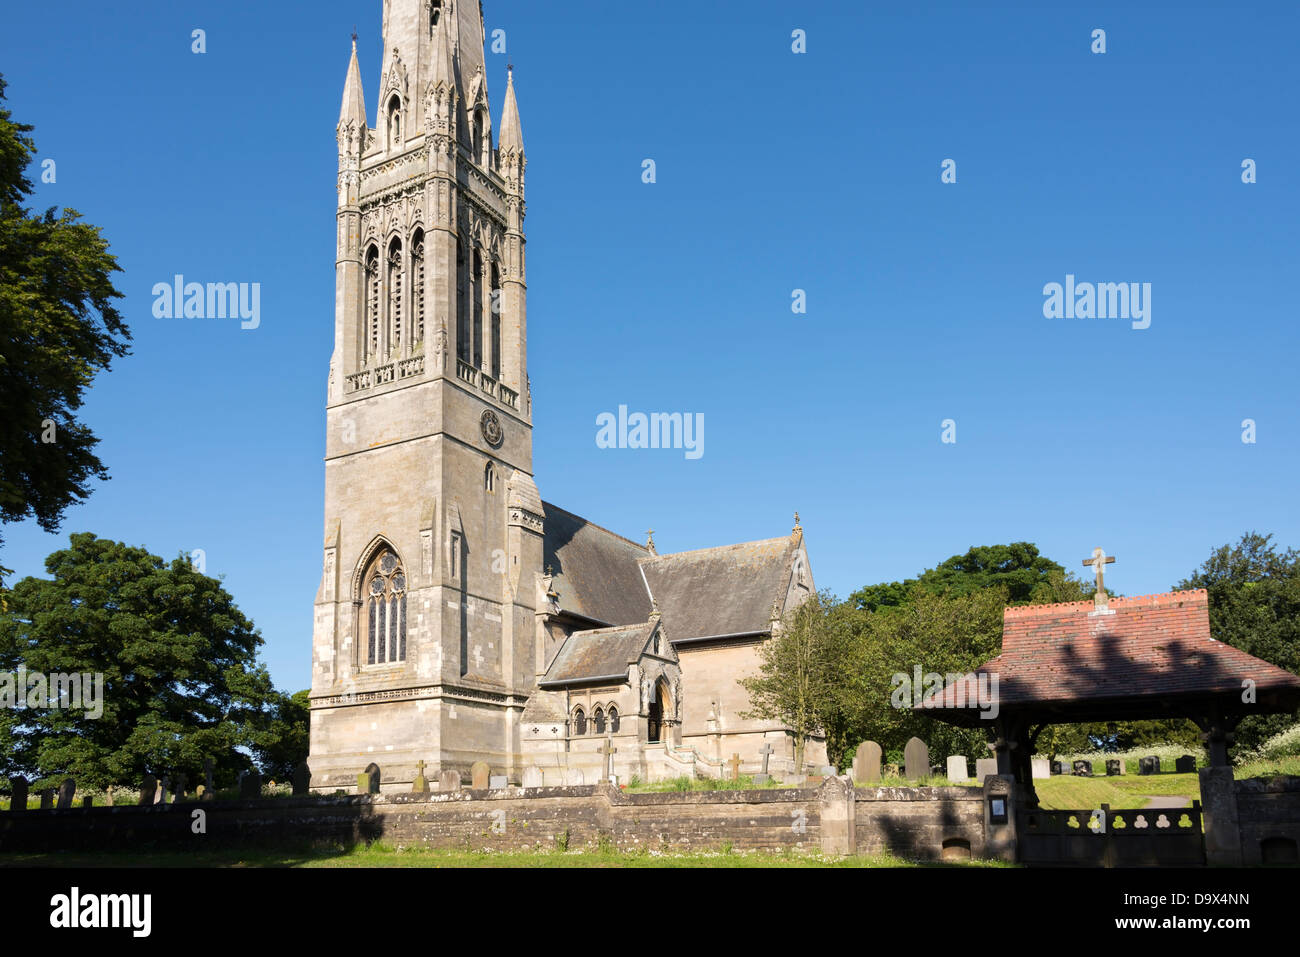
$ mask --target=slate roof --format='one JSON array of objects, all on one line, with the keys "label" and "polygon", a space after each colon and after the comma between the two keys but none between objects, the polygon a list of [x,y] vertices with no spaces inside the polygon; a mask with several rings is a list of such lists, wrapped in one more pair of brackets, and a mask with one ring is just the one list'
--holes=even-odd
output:
[{"label": "slate roof", "polygon": [[661,612],[665,631],[673,642],[696,638],[767,633],[770,629],[773,602],[785,597],[792,562],[800,540],[798,536],[787,537],[660,556],[643,557],[639,565]]},{"label": "slate roof", "polygon": [[659,622],[647,621],[634,625],[574,632],[565,642],[541,682],[542,686],[553,683],[576,682],[626,674],[630,665],[639,659]]},{"label": "slate roof", "polygon": [[[1110,615],[1095,615],[1092,601],[1005,609],[1002,654],[981,666],[977,673],[999,674],[999,708],[1064,712],[1083,720],[1105,715],[1114,719],[1137,713],[1158,714],[1173,701],[1210,697],[1227,710],[1247,713],[1294,709],[1300,702],[1300,678],[1211,637],[1207,593],[1204,589],[1109,600]],[[947,687],[941,695],[946,710],[924,710],[947,721],[955,714],[955,689]],[[1259,699],[1255,705],[1241,703],[1243,680],[1254,680]]]},{"label": "slate roof", "polygon": [[645,548],[550,503],[543,503],[546,514],[543,547],[543,567],[551,567],[555,575],[553,588],[560,594],[560,610],[610,625],[627,625],[646,622],[651,610],[651,602],[638,566],[638,561],[650,554]]}]

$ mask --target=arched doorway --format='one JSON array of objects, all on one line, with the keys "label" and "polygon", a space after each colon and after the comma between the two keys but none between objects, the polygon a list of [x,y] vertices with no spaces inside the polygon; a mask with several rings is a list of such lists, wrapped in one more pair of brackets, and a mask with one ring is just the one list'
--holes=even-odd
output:
[{"label": "arched doorway", "polygon": [[655,743],[663,740],[663,725],[665,712],[671,714],[671,705],[667,683],[661,678],[654,685],[651,701],[648,706],[647,728],[648,732],[648,742]]}]

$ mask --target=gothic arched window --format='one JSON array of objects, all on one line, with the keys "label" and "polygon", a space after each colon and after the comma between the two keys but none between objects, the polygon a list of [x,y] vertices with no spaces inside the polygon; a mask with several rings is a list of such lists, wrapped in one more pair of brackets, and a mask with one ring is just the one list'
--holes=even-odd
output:
[{"label": "gothic arched window", "polygon": [[394,95],[389,102],[387,115],[388,119],[388,127],[389,149],[399,149],[403,143],[402,134],[401,100],[398,95]]},{"label": "gothic arched window", "polygon": [[389,314],[390,318],[388,352],[392,355],[400,349],[402,338],[403,269],[401,240],[395,238],[390,245],[388,257],[388,274]]},{"label": "gothic arched window", "polygon": [[431,0],[430,7],[430,37],[433,37],[435,28],[438,26],[441,18],[443,5],[442,0]]},{"label": "gothic arched window", "polygon": [[468,327],[469,304],[467,300],[466,264],[465,248],[462,243],[457,244],[457,297],[456,301],[457,347],[457,355],[460,360],[469,363],[471,354]]},{"label": "gothic arched window", "polygon": [[483,369],[483,309],[482,294],[484,273],[483,272],[483,258],[480,250],[475,248],[471,269],[472,331],[472,363],[475,368]]},{"label": "gothic arched window", "polygon": [[501,304],[500,271],[497,263],[493,261],[490,272],[490,300],[491,372],[493,378],[500,380],[501,376]]},{"label": "gothic arched window", "polygon": [[417,230],[413,237],[412,244],[413,298],[413,342],[418,343],[423,342],[425,330],[425,251],[423,230]]},{"label": "gothic arched window", "polygon": [[487,492],[492,493],[495,491],[495,470],[493,465],[490,461],[485,468],[485,472],[484,487]]},{"label": "gothic arched window", "polygon": [[604,734],[605,730],[605,715],[602,708],[597,707],[593,713],[593,718],[594,732],[597,734]]},{"label": "gothic arched window", "polygon": [[585,713],[581,707],[574,710],[573,721],[573,736],[580,736],[586,735],[587,731],[587,721]]},{"label": "gothic arched window", "polygon": [[610,733],[618,733],[620,729],[620,722],[619,713],[616,707],[611,706],[608,715]]},{"label": "gothic arched window", "polygon": [[405,661],[407,646],[407,581],[401,562],[391,550],[384,548],[373,558],[362,580],[365,592],[367,637],[367,663],[372,665]]},{"label": "gothic arched window", "polygon": [[377,248],[372,245],[367,252],[365,269],[366,279],[366,343],[365,354],[367,358],[372,358],[378,353],[379,347],[380,282],[379,253]]},{"label": "gothic arched window", "polygon": [[479,109],[474,113],[473,132],[473,148],[474,156],[481,166],[487,167],[486,139],[487,135],[487,122],[485,110]]}]

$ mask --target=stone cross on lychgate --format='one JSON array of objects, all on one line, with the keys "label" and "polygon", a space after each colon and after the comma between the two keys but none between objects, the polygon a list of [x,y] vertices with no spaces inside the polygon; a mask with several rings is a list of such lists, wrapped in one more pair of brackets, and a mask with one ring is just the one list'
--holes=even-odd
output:
[{"label": "stone cross on lychgate", "polygon": [[1104,565],[1116,562],[1115,557],[1106,555],[1105,550],[1097,546],[1094,550],[1092,559],[1084,560],[1083,565],[1088,566],[1093,566],[1096,576],[1096,583],[1095,606],[1102,607],[1108,605],[1108,596],[1105,589],[1104,580]]},{"label": "stone cross on lychgate", "polygon": [[769,758],[774,753],[774,749],[769,742],[765,742],[759,751],[762,759],[762,766],[761,773],[765,775],[769,774]]}]

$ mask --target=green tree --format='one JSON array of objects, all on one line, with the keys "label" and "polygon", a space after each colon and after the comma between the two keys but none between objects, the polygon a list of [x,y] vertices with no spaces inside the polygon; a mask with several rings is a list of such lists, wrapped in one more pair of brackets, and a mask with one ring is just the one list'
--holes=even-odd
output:
[{"label": "green tree", "polygon": [[298,765],[308,757],[309,745],[309,733],[310,691],[304,690],[289,696],[275,691],[269,703],[269,716],[264,726],[255,733],[252,749],[262,772],[274,780],[283,781],[290,779]]},{"label": "green tree", "polygon": [[[120,296],[110,278],[119,269],[98,229],[82,221],[76,210],[29,212],[23,204],[33,190],[24,173],[36,152],[30,126],[14,122],[4,103],[5,81],[0,76],[0,410],[0,523],[13,523],[33,516],[45,531],[57,530],[67,507],[88,497],[90,480],[108,478],[107,470],[93,451],[99,439],[74,416],[97,372],[108,369],[113,358],[126,355],[130,333],[112,302]],[[8,571],[0,567],[0,584]]]},{"label": "green tree", "polygon": [[920,591],[938,595],[946,594],[961,595],[992,588],[1004,588],[1008,604],[1014,605],[1074,601],[1085,599],[1092,593],[1081,581],[1057,563],[1041,555],[1037,546],[1026,541],[1002,545],[972,547],[965,554],[953,556],[932,569],[925,570],[917,579],[867,586],[853,593],[849,598],[860,608],[870,611],[907,604]]},{"label": "green tree", "polygon": [[795,768],[803,768],[807,739],[824,729],[838,675],[834,674],[833,635],[828,622],[828,612],[836,603],[834,597],[824,590],[786,613],[777,634],[760,646],[758,674],[739,680],[749,695],[750,709],[740,715],[747,719],[780,720],[794,737]]},{"label": "green tree", "polygon": [[[1300,674],[1300,553],[1293,549],[1280,550],[1273,542],[1273,536],[1251,532],[1244,534],[1238,542],[1214,549],[1209,557],[1191,576],[1174,586],[1179,589],[1202,588],[1208,591],[1211,632],[1216,639],[1296,674]],[[1297,714],[1249,716],[1238,727],[1236,737],[1238,748],[1253,748],[1295,722]]]},{"label": "green tree", "polygon": [[217,761],[217,784],[228,787],[252,762],[249,752],[260,748],[268,761],[287,761],[299,746],[300,700],[277,695],[265,668],[256,657],[263,640],[218,581],[199,573],[181,556],[169,563],[145,550],[84,533],[71,535],[70,547],[51,554],[44,565],[52,578],[23,578],[11,591],[7,610],[0,614],[0,671],[16,671],[21,664],[32,674],[102,674],[102,714],[71,708],[0,709],[0,740],[10,745],[0,757],[0,774],[20,773],[50,783],[71,774],[81,786],[136,785],[144,772],[184,771],[192,782],[200,779],[205,757]]}]

